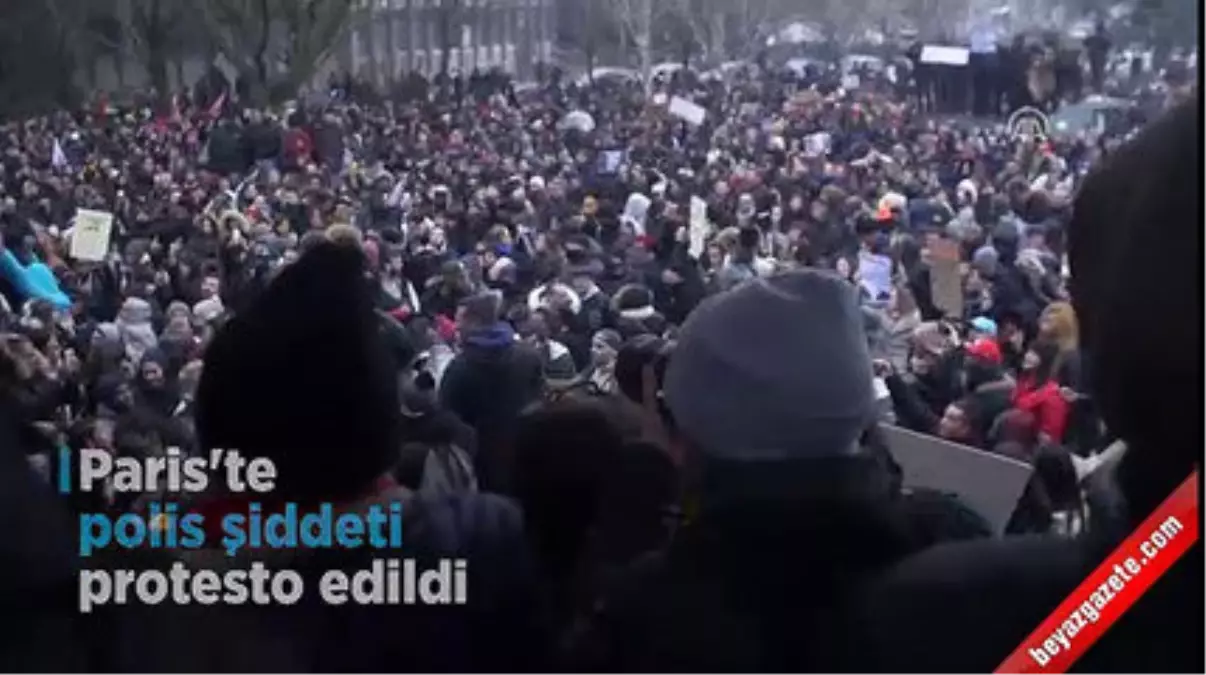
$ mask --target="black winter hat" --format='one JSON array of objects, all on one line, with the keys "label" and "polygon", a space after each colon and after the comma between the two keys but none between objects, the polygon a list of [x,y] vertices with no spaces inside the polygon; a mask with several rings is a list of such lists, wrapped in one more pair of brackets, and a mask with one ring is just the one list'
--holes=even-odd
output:
[{"label": "black winter hat", "polygon": [[245,456],[268,456],[277,465],[277,495],[295,499],[338,499],[356,496],[391,466],[398,449],[399,397],[396,360],[384,340],[365,279],[365,258],[357,248],[321,242],[284,270],[244,312],[235,316],[220,330],[207,351],[197,394],[197,430],[202,449],[237,449]]}]

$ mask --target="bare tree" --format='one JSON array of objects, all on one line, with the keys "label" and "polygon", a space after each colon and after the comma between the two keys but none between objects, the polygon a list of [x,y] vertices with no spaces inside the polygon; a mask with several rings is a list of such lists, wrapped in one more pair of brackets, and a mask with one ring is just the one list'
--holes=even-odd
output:
[{"label": "bare tree", "polygon": [[787,17],[788,4],[780,0],[739,0],[726,6],[735,11],[730,21],[724,22],[726,34],[720,38],[724,45],[732,44],[736,47],[727,52],[730,57],[751,57],[764,46],[767,35],[772,29],[774,23]]},{"label": "bare tree", "polygon": [[[90,38],[111,53],[132,58],[144,66],[157,97],[163,102],[171,95],[170,66],[173,58],[179,56],[178,48],[184,37],[183,32],[188,16],[188,9],[181,0],[112,0],[88,4],[92,14],[87,17]],[[48,0],[55,3],[63,0]]]},{"label": "bare tree", "polygon": [[618,24],[628,40],[636,47],[639,71],[646,89],[650,89],[652,82],[652,47],[654,15],[654,0],[612,0],[611,4]]},{"label": "bare tree", "polygon": [[71,75],[81,61],[75,48],[76,24],[56,11],[61,8],[43,2],[0,2],[0,116],[32,114],[46,110],[78,103],[78,96]]},{"label": "bare tree", "polygon": [[361,9],[351,0],[188,0],[217,50],[233,63],[248,86],[248,92],[254,102],[262,104],[272,99],[292,96],[317,73],[322,64],[345,36]]},{"label": "bare tree", "polygon": [[782,3],[775,0],[666,0],[660,3],[653,19],[664,28],[660,33],[677,45],[685,65],[691,54],[697,53],[706,61],[715,62],[751,56],[763,41],[771,19],[782,18],[783,10]]},{"label": "bare tree", "polygon": [[588,75],[592,73],[600,60],[613,55],[618,47],[623,54],[623,43],[628,38],[610,6],[610,0],[569,0],[573,5],[572,20],[558,22],[559,44],[580,52],[585,62]]}]

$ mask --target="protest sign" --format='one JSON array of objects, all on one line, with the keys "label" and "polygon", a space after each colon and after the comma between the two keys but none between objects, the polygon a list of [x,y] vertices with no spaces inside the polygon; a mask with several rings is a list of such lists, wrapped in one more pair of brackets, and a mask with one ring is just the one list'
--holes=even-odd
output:
[{"label": "protest sign", "polygon": [[970,49],[962,47],[938,45],[923,45],[920,57],[920,63],[934,65],[963,66],[968,65],[970,58]]},{"label": "protest sign", "polygon": [[804,151],[807,157],[819,157],[827,155],[831,148],[832,142],[832,138],[830,134],[826,132],[816,132],[805,137],[804,142]]},{"label": "protest sign", "polygon": [[881,425],[885,440],[896,461],[902,468],[904,488],[926,488],[955,494],[966,504],[986,519],[997,533],[1003,532],[1032,473],[1032,467],[1026,463],[1003,456],[889,425]]},{"label": "protest sign", "polygon": [[890,294],[892,286],[891,274],[892,268],[892,260],[887,256],[874,254],[867,252],[860,252],[858,260],[858,272],[860,285],[868,294],[872,300],[881,300]]},{"label": "protest sign", "polygon": [[689,255],[697,259],[702,255],[705,249],[707,237],[711,234],[711,227],[707,217],[707,205],[706,201],[696,196],[692,196],[690,204],[689,233]]},{"label": "protest sign", "polygon": [[858,89],[861,84],[860,76],[856,74],[847,74],[842,77],[841,82],[841,88],[848,91]]},{"label": "protest sign", "polygon": [[680,118],[692,125],[697,126],[702,124],[706,117],[706,109],[691,101],[680,97],[672,97],[669,104],[668,111],[673,115]]},{"label": "protest sign", "polygon": [[597,173],[604,175],[615,175],[624,161],[625,153],[626,152],[622,149],[600,151],[597,161]]},{"label": "protest sign", "polygon": [[77,260],[96,262],[103,261],[107,256],[112,232],[113,214],[108,212],[90,210],[86,209],[78,209],[73,230],[70,249],[70,256]]},{"label": "protest sign", "polygon": [[951,317],[963,317],[963,291],[960,267],[960,248],[958,242],[937,237],[932,237],[928,245],[931,273],[931,292],[935,306]]}]

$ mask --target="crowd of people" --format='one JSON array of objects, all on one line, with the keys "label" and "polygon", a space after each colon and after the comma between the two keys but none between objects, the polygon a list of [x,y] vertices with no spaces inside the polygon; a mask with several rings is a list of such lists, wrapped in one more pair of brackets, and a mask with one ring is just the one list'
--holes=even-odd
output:
[{"label": "crowd of people", "polygon": [[[1200,113],[1196,90],[1170,89],[1166,115],[1142,131],[1046,138],[1014,135],[997,125],[937,121],[888,84],[869,79],[850,91],[833,72],[786,80],[752,68],[730,82],[681,75],[655,85],[541,83],[524,89],[492,77],[368,98],[343,85],[324,101],[245,110],[220,87],[155,108],[90,107],[0,126],[3,453],[4,611],[18,618],[0,644],[1,663],[37,670],[860,670],[990,671],[1198,461],[1201,426],[1180,399],[1200,392]],[[119,456],[158,456],[171,446],[195,454],[222,447],[271,458],[279,469],[276,500],[355,507],[401,499],[409,510],[405,554],[471,560],[469,607],[114,607],[77,617],[72,513],[138,511],[170,494],[48,493],[61,449],[103,448]],[[881,422],[1004,455],[1035,467],[1003,538],[955,494],[905,487]],[[1091,669],[1200,670],[1200,552],[1087,655]],[[101,261],[72,257],[80,208],[113,214],[110,254]],[[279,564],[308,572],[366,563],[368,553],[293,551]],[[666,108],[669,96],[689,97],[707,113],[690,123]],[[230,509],[229,495],[206,494],[192,508]],[[132,567],[130,551],[104,563]]]}]

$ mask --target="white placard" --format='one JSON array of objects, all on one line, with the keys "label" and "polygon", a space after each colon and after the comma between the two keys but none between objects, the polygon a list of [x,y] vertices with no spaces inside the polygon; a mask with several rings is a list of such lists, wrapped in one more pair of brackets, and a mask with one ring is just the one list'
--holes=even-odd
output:
[{"label": "white placard", "polygon": [[846,74],[841,79],[841,88],[848,91],[860,88],[861,82],[860,75],[855,74]]},{"label": "white placard", "polygon": [[707,217],[707,202],[697,196],[692,196],[690,203],[689,236],[689,255],[697,259],[702,255],[705,249],[707,237],[711,234],[711,226]]},{"label": "white placard", "polygon": [[928,64],[958,66],[967,66],[970,58],[970,49],[963,47],[936,45],[924,45],[921,52],[920,63]]},{"label": "white placard", "polygon": [[607,150],[600,153],[598,164],[598,169],[599,173],[607,175],[613,175],[617,173],[624,159],[624,150]]},{"label": "white placard", "polygon": [[695,126],[701,125],[705,119],[707,113],[706,109],[686,99],[679,97],[672,97],[667,110],[673,115]]},{"label": "white placard", "polygon": [[861,287],[866,290],[872,301],[880,300],[891,293],[892,286],[891,276],[892,262],[890,257],[865,252],[859,252],[858,274]]},{"label": "white placard", "polygon": [[817,157],[826,156],[832,148],[832,138],[830,134],[826,132],[816,132],[805,137],[804,142],[804,151],[806,156],[811,157]]},{"label": "white placard", "polygon": [[987,519],[997,533],[1003,533],[1033,471],[1030,465],[1014,459],[888,425],[881,425],[885,440],[896,462],[901,466],[904,486],[927,488],[955,494],[967,505]]},{"label": "white placard", "polygon": [[77,260],[99,262],[104,261],[108,253],[112,230],[113,213],[83,209],[78,208],[73,229],[70,250],[70,256]]}]

